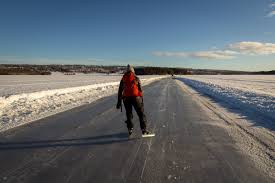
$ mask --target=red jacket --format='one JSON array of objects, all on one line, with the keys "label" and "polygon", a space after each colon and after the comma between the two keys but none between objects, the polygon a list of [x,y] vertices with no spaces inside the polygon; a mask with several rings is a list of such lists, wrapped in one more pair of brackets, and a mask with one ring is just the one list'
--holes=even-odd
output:
[{"label": "red jacket", "polygon": [[138,77],[132,72],[128,72],[124,74],[122,79],[121,80],[119,88],[118,97],[121,98],[122,96],[125,97],[135,97],[142,96],[142,93],[140,81]]}]

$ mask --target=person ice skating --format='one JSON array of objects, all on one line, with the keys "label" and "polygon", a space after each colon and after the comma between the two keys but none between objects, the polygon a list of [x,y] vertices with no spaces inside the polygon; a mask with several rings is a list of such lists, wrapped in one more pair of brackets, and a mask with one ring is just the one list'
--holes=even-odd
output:
[{"label": "person ice skating", "polygon": [[120,82],[118,93],[118,96],[117,109],[120,109],[122,106],[122,99],[125,107],[127,120],[125,121],[127,125],[129,136],[132,134],[133,130],[133,121],[132,123],[133,116],[132,112],[132,108],[133,106],[136,111],[140,122],[140,126],[143,136],[150,136],[151,134],[146,128],[147,123],[146,118],[144,111],[143,97],[140,80],[139,79],[135,74],[134,68],[132,66],[128,65],[127,64],[127,69]]}]

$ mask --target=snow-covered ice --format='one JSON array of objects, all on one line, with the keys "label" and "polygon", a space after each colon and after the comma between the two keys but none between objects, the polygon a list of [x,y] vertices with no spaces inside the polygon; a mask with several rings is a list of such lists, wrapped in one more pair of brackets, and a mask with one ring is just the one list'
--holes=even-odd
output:
[{"label": "snow-covered ice", "polygon": [[[60,74],[55,74],[52,76],[0,76],[0,83],[1,88],[0,93],[0,131],[2,131],[54,114],[82,105],[86,103],[90,103],[100,98],[112,95],[117,91],[121,75],[81,75],[64,76]],[[140,78],[143,86],[167,76],[141,76]]]},{"label": "snow-covered ice", "polygon": [[[183,82],[203,94],[209,96],[217,102],[226,104],[229,107],[238,111],[256,123],[256,125],[262,126],[274,130],[275,128],[275,76],[270,75],[266,76],[260,75],[198,75],[196,76],[182,76],[180,77]],[[265,119],[264,123],[260,123],[257,119],[252,119],[256,116],[259,116]],[[250,113],[249,115],[248,110]]]},{"label": "snow-covered ice", "polygon": [[212,120],[210,125],[215,125],[226,130],[229,135],[234,141],[241,154],[248,156],[258,169],[273,178],[275,178],[275,173],[274,169],[275,165],[275,133],[274,86],[274,76],[211,76],[180,76],[177,81],[186,93],[200,105]]},{"label": "snow-covered ice", "polygon": [[196,75],[190,76],[186,75],[188,76],[184,76],[184,78],[199,81],[210,84],[214,85],[217,85],[230,88],[239,89],[239,90],[251,92],[259,94],[275,96],[275,76],[273,75]]},{"label": "snow-covered ice", "polygon": [[[88,74],[76,73],[76,75],[65,75],[59,72],[53,72],[52,75],[19,75],[21,76],[15,75],[0,75],[0,96],[7,96],[17,94],[26,93],[30,93],[34,92],[47,90],[67,88],[71,87],[84,86],[109,82],[115,82],[120,80],[121,75],[117,74],[109,74],[111,75],[105,74],[96,73]],[[149,75],[147,76],[140,76],[141,79],[148,79],[154,77]]]}]

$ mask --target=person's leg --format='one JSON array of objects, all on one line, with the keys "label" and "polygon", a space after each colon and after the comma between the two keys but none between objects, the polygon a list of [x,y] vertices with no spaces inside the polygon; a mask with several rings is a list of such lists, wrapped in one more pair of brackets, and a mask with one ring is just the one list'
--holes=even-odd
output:
[{"label": "person's leg", "polygon": [[146,131],[147,122],[145,113],[144,112],[144,107],[142,97],[135,97],[133,103],[133,105],[138,115],[140,123],[140,127],[142,131]]},{"label": "person's leg", "polygon": [[125,123],[127,124],[127,127],[129,130],[133,128],[132,117],[133,119],[132,108],[132,103],[131,99],[127,97],[128,98],[124,98],[123,101],[126,112],[127,121],[126,119]]}]

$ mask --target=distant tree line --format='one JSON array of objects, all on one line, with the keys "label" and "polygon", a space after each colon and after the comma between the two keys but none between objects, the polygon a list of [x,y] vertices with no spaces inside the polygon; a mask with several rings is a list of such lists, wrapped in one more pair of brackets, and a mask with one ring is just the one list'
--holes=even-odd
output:
[{"label": "distant tree line", "polygon": [[135,73],[138,75],[169,75],[175,75],[173,74],[179,75],[183,75],[190,74],[190,73],[188,69],[178,68],[159,67],[139,67],[135,68]]},{"label": "distant tree line", "polygon": [[0,75],[51,75],[51,72],[43,70],[29,68],[27,67],[15,67],[5,68],[1,67],[0,70]]},{"label": "distant tree line", "polygon": [[[87,74],[92,73],[104,73],[108,74],[115,73],[124,73],[126,69],[126,66],[109,66],[87,65],[43,65],[21,64],[0,64],[0,75],[49,75],[53,72],[61,72],[67,75],[78,73],[83,73]],[[246,74],[247,75],[251,74],[266,75],[274,75],[275,71],[248,72],[240,71],[220,70],[202,69],[180,68],[158,67],[144,67],[138,66],[140,67],[135,67],[135,71],[137,75],[219,75],[217,74],[224,75],[242,75]]]},{"label": "distant tree line", "polygon": [[271,70],[273,71],[265,71],[255,72],[252,74],[261,75],[275,75],[275,70]]}]

